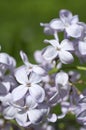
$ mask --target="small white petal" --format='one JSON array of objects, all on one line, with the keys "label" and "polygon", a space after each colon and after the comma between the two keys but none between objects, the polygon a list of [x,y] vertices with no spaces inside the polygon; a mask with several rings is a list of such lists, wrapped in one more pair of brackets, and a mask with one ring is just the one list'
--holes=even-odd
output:
[{"label": "small white petal", "polygon": [[80,41],[78,46],[79,48],[79,50],[82,55],[86,55],[86,43],[81,41]]},{"label": "small white petal", "polygon": [[36,104],[35,100],[33,100],[33,98],[29,95],[30,96],[26,97],[26,106],[28,106],[30,110],[31,109],[32,109],[36,107],[37,106],[37,102]]},{"label": "small white petal", "polygon": [[57,52],[56,50],[53,46],[49,46],[46,48],[45,49],[42,54],[44,59],[50,61],[54,59],[54,57],[55,59],[58,54],[58,50]]},{"label": "small white petal", "polygon": [[36,84],[32,84],[30,88],[29,86],[29,91],[31,96],[33,97],[36,102],[42,102],[44,100],[45,96],[45,92],[43,88]]},{"label": "small white petal", "polygon": [[61,72],[57,73],[55,80],[56,84],[60,84],[64,86],[65,85],[68,83],[68,74],[64,72]]},{"label": "small white petal", "polygon": [[39,50],[38,50],[34,52],[34,57],[37,63],[42,63],[43,62],[43,58],[41,54],[42,52]]},{"label": "small white petal", "polygon": [[50,23],[50,27],[53,29],[58,30],[64,30],[64,25],[60,19],[53,19]]},{"label": "small white petal", "polygon": [[45,74],[45,70],[39,66],[38,65],[34,65],[33,67],[33,71],[38,74],[40,75],[44,75]]},{"label": "small white petal", "polygon": [[66,26],[66,31],[69,37],[70,36],[75,38],[79,38],[82,34],[82,29],[84,29],[80,26],[76,24],[72,24],[71,26],[67,27]]},{"label": "small white petal", "polygon": [[68,64],[72,63],[74,59],[71,53],[67,51],[61,50],[59,53],[59,58],[62,63],[67,64]]},{"label": "small white petal", "polygon": [[20,66],[22,67],[17,68],[14,73],[15,76],[17,81],[22,84],[24,84],[28,83],[28,78],[25,66]]},{"label": "small white petal", "polygon": [[13,101],[16,101],[22,98],[23,98],[26,93],[28,89],[29,88],[23,85],[21,85],[17,87],[12,91]]},{"label": "small white petal", "polygon": [[25,65],[28,65],[29,63],[27,55],[22,51],[20,51],[20,55]]},{"label": "small white petal", "polygon": [[27,123],[27,113],[18,113],[15,118],[17,122],[20,126],[26,127],[30,125],[31,123],[29,120]]},{"label": "small white petal", "polygon": [[39,109],[33,109],[28,111],[29,120],[30,120],[32,124],[37,124],[41,122],[44,116],[44,113]]},{"label": "small white petal", "polygon": [[77,24],[75,23],[79,22],[79,20],[78,15],[74,15],[76,16],[73,16],[71,20],[71,24]]},{"label": "small white petal", "polygon": [[50,43],[52,46],[56,48],[59,47],[59,42],[56,40],[43,40],[47,43]]},{"label": "small white petal", "polygon": [[68,10],[62,9],[59,14],[60,15],[60,19],[63,21],[64,25],[65,23],[69,23],[72,18],[72,13]]},{"label": "small white petal", "polygon": [[61,43],[60,45],[62,49],[72,51],[74,51],[73,43],[67,39],[64,39]]},{"label": "small white petal", "polygon": [[[37,83],[41,82],[42,79],[41,76],[33,72],[33,74],[32,72],[29,78],[29,82],[32,83]],[[36,68],[35,67],[35,69],[36,69]]]}]

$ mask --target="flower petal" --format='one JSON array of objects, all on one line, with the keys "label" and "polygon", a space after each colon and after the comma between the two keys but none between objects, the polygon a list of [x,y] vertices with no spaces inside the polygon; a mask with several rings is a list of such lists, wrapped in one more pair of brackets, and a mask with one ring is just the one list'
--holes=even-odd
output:
[{"label": "flower petal", "polygon": [[54,59],[54,57],[55,59],[58,54],[58,50],[57,52],[56,50],[53,46],[49,46],[44,49],[42,54],[44,59],[50,61]]},{"label": "flower petal", "polygon": [[60,19],[53,19],[50,23],[50,28],[55,29],[53,30],[58,30],[63,31],[64,29],[64,25]]},{"label": "flower petal", "polygon": [[59,84],[61,84],[63,86],[67,84],[68,82],[68,74],[64,72],[60,72],[58,73],[57,74],[55,80],[56,85]]},{"label": "flower petal", "polygon": [[27,55],[22,51],[20,51],[20,55],[25,65],[28,65],[29,63]]},{"label": "flower petal", "polygon": [[81,41],[80,41],[78,46],[79,50],[82,55],[86,55],[86,43]]},{"label": "flower petal", "polygon": [[34,65],[33,67],[33,71],[38,74],[40,75],[44,75],[45,74],[45,70],[41,67],[37,65]]},{"label": "flower petal", "polygon": [[14,73],[15,76],[17,81],[22,84],[26,84],[28,82],[28,78],[25,66],[20,66],[22,67],[17,68]]},{"label": "flower petal", "polygon": [[59,42],[56,40],[44,40],[44,42],[49,43],[54,47],[56,48],[59,47]]},{"label": "flower petal", "polygon": [[63,21],[64,25],[65,23],[69,23],[72,18],[72,13],[68,10],[62,9],[59,14],[60,15],[60,19]]},{"label": "flower petal", "polygon": [[43,111],[42,111],[39,109],[33,109],[28,111],[29,120],[30,120],[32,124],[36,124],[40,123],[43,119],[44,118],[44,114]]},{"label": "flower petal", "polygon": [[36,84],[32,84],[30,88],[29,86],[29,91],[31,96],[33,97],[36,102],[43,102],[43,101],[45,97],[45,92],[43,88]]},{"label": "flower petal", "polygon": [[[29,78],[29,82],[32,83],[37,83],[41,82],[42,79],[41,76],[33,72],[32,72]],[[36,68],[35,67],[35,69],[36,69]]]},{"label": "flower petal", "polygon": [[73,43],[67,39],[65,39],[61,42],[60,46],[61,44],[61,48],[65,50],[74,51]]},{"label": "flower petal", "polygon": [[67,64],[68,64],[72,63],[74,59],[71,53],[67,51],[61,50],[59,53],[59,58],[62,63]]},{"label": "flower petal", "polygon": [[74,15],[76,16],[73,16],[71,20],[71,24],[77,24],[75,23],[79,22],[79,20],[78,15]]},{"label": "flower petal", "polygon": [[80,26],[76,24],[72,24],[71,26],[67,27],[66,26],[66,31],[69,37],[70,36],[74,38],[79,38],[82,34],[82,30],[84,29]]},{"label": "flower petal", "polygon": [[33,100],[33,99],[30,95],[26,97],[26,106],[30,107],[28,108],[30,109],[35,108],[37,106],[37,102],[36,104],[35,100]]},{"label": "flower petal", "polygon": [[17,87],[12,91],[13,101],[16,101],[22,98],[23,98],[26,93],[28,89],[29,88],[23,85],[21,85]]},{"label": "flower petal", "polygon": [[27,121],[27,113],[18,113],[15,118],[17,122],[20,126],[26,127],[30,125],[32,123],[29,121]]}]

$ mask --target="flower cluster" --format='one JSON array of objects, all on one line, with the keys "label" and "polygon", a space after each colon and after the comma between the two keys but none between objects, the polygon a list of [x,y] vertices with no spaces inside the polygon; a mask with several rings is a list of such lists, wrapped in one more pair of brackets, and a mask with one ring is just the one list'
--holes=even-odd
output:
[{"label": "flower cluster", "polygon": [[[24,127],[28,127],[30,126],[34,128],[34,130],[38,129],[47,130],[54,130],[55,128],[49,124],[49,122],[53,122],[53,123],[65,117],[67,113],[71,112],[70,113],[75,115],[78,122],[79,122],[84,125],[85,128],[86,124],[86,92],[80,92],[76,86],[75,86],[78,81],[79,83],[80,76],[79,72],[74,70],[76,69],[86,70],[86,68],[85,67],[75,66],[75,67],[73,71],[70,65],[69,70],[68,69],[66,64],[70,64],[74,62],[74,57],[77,57],[81,63],[86,61],[86,24],[82,22],[79,21],[78,15],[73,16],[71,12],[67,10],[61,10],[59,14],[59,18],[56,18],[52,20],[48,23],[41,23],[41,26],[45,27],[44,28],[44,33],[48,35],[52,35],[53,37],[54,38],[49,40],[47,39],[44,40],[45,43],[50,44],[42,50],[39,50],[35,51],[34,55],[35,61],[36,59],[37,64],[31,64],[26,54],[22,51],[20,51],[20,56],[24,64],[19,67],[16,67],[16,60],[12,57],[6,53],[2,52],[0,54],[0,101],[1,105],[0,106],[1,118],[3,118],[7,120],[12,120],[14,119],[20,126]],[[61,110],[61,114],[55,113],[53,111],[55,106],[57,106],[60,105]],[[59,38],[61,33],[62,37],[63,38]],[[67,71],[64,70],[67,69]]]}]

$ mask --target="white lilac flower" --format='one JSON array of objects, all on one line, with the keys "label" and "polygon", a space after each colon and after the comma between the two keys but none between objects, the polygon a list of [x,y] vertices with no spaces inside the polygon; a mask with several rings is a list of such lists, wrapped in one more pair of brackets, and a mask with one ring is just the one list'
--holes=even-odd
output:
[{"label": "white lilac flower", "polygon": [[59,58],[60,61],[65,64],[69,64],[69,63],[73,62],[74,59],[73,58],[72,53],[71,55],[70,51],[74,51],[74,49],[72,43],[73,42],[71,42],[67,39],[65,39],[59,44],[57,40],[47,40],[45,41],[49,43],[52,45],[50,45],[44,49],[42,54],[45,60],[51,61],[55,59],[55,58]]},{"label": "white lilac flower", "polygon": [[33,99],[30,95],[26,97],[26,99],[25,108],[21,110],[21,111],[16,114],[15,118],[18,124],[24,127],[28,126],[32,124],[34,125],[38,125],[40,123],[45,119],[47,115],[49,110],[48,106],[44,103],[38,105]]},{"label": "white lilac flower", "polygon": [[26,54],[22,51],[20,51],[20,55],[24,63],[27,67],[27,71],[32,72],[32,71],[40,75],[44,75],[45,74],[45,70],[41,67],[37,65],[33,64],[30,63]]},{"label": "white lilac flower", "polygon": [[66,32],[68,36],[70,36],[74,38],[78,38],[81,37],[83,29],[83,27],[77,23],[79,23],[78,15],[77,17],[77,15],[73,16],[71,12],[67,10],[61,10],[59,14],[60,16],[60,18],[53,19],[49,24],[51,29],[55,30],[59,31],[57,30],[64,31],[65,29],[65,33]]},{"label": "white lilac flower", "polygon": [[42,81],[42,77],[39,75],[33,72],[31,72],[28,74],[26,70],[26,68],[27,67],[23,66],[20,67],[16,70],[14,76],[15,74],[15,77],[18,82],[19,83],[21,84],[12,91],[14,97],[16,95],[15,101],[16,100],[20,99],[29,91],[30,94],[34,99],[35,100],[38,102],[42,102],[43,101],[45,97],[45,94],[44,89],[38,84]]},{"label": "white lilac flower", "polygon": [[3,107],[3,115],[5,119],[15,119],[19,125],[24,127],[28,126],[32,124],[37,124],[41,122],[44,118],[48,112],[48,106],[47,106],[44,104],[40,104],[39,108],[38,105],[30,95],[28,95],[28,96],[21,99],[22,100],[16,100],[15,102],[16,94],[14,98],[13,92],[12,95],[10,92],[4,99],[2,103]]}]

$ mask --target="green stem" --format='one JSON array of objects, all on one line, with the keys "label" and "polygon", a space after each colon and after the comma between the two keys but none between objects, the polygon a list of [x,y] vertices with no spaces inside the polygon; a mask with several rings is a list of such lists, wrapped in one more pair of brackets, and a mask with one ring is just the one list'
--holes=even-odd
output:
[{"label": "green stem", "polygon": [[81,70],[82,70],[86,71],[86,67],[80,66],[76,66],[76,69]]},{"label": "green stem", "polygon": [[[74,69],[79,70],[86,71],[86,67],[82,66],[66,66],[68,67],[63,66],[65,67],[60,68],[64,70],[66,69],[67,70]],[[51,69],[48,73],[49,75],[57,73],[60,69],[56,68]]]}]

